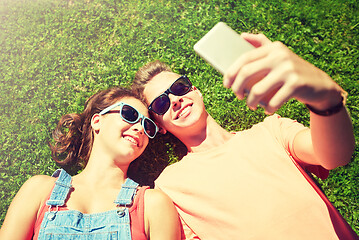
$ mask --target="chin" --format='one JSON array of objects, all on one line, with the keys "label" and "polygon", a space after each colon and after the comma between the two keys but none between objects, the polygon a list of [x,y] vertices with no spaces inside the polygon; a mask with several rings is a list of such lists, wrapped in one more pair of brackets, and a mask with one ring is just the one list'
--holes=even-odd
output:
[{"label": "chin", "polygon": [[117,159],[119,159],[119,161],[124,162],[129,162],[129,163],[133,161],[139,156],[142,155],[137,152],[136,153],[132,152],[127,152],[129,153],[122,153],[118,155]]},{"label": "chin", "polygon": [[201,115],[200,115],[196,113],[194,114],[192,114],[186,117],[186,118],[179,122],[178,126],[180,126],[186,128],[190,127],[194,125],[197,125],[201,120]]}]

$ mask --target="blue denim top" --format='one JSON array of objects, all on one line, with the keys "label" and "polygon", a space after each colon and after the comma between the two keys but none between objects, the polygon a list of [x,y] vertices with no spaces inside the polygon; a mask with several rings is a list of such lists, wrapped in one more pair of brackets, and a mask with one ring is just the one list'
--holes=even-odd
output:
[{"label": "blue denim top", "polygon": [[127,178],[114,202],[118,209],[99,213],[89,214],[85,214],[75,210],[70,210],[58,211],[58,206],[64,206],[71,188],[71,177],[64,169],[59,169],[51,176],[58,177],[49,200],[45,203],[50,208],[45,214],[40,229],[38,239],[44,239],[48,240],[53,239],[62,239],[66,240],[75,239],[85,239],[89,240],[98,239],[112,239],[131,240],[130,217],[128,207],[132,205],[133,200],[137,190],[138,184],[129,178]]}]

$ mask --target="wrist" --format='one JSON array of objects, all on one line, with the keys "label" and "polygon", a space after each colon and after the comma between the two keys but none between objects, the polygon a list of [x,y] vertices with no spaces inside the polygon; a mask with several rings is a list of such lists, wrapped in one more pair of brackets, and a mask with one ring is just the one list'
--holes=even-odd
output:
[{"label": "wrist", "polygon": [[347,97],[348,93],[343,90],[341,92],[340,99],[338,102],[324,109],[319,109],[309,104],[305,104],[308,109],[313,113],[317,115],[324,116],[330,116],[335,114],[339,112],[345,107]]}]

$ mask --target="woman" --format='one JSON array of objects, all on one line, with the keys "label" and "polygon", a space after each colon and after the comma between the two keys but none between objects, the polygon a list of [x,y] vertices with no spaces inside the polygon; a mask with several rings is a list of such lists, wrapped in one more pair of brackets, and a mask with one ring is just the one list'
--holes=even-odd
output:
[{"label": "woman", "polygon": [[[0,232],[0,239],[130,239],[179,239],[180,235],[178,215],[171,200],[164,194],[158,190],[141,187],[126,176],[129,165],[144,151],[150,139],[157,133],[157,126],[148,117],[148,110],[139,97],[126,88],[112,88],[93,95],[86,103],[84,112],[80,114],[67,114],[62,117],[54,133],[55,144],[51,146],[52,154],[58,163],[69,165],[81,164],[85,167],[81,173],[72,177],[63,170],[57,170],[52,177],[41,175],[35,176],[26,181],[15,197],[10,206]],[[57,157],[65,154],[65,159],[61,161]]]}]

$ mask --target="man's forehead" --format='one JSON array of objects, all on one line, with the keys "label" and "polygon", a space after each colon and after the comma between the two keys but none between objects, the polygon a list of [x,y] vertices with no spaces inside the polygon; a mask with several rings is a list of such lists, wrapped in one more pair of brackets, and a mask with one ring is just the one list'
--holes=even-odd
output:
[{"label": "man's forehead", "polygon": [[146,97],[147,100],[151,101],[156,97],[162,93],[169,88],[174,81],[180,77],[180,75],[172,72],[161,72],[151,79],[146,85],[144,89],[144,93]]},{"label": "man's forehead", "polygon": [[[158,84],[162,84],[167,83],[169,85],[168,88],[179,76],[180,78],[180,75],[176,73],[164,71],[158,74],[154,77],[152,79],[150,82],[156,82]],[[153,81],[154,80],[156,81]]]}]

